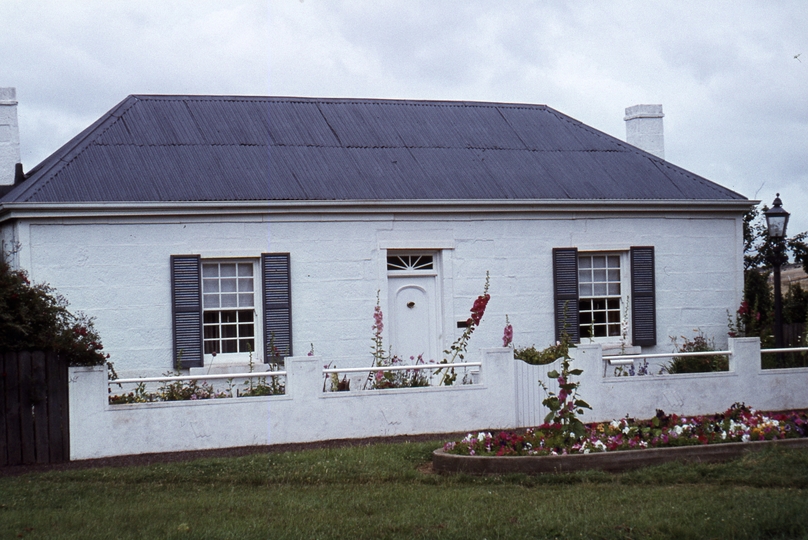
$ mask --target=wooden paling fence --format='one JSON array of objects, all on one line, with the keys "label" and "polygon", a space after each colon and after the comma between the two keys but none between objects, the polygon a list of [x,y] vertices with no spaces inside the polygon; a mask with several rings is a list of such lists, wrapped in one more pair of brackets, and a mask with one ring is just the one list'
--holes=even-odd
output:
[{"label": "wooden paling fence", "polygon": [[56,463],[69,461],[70,453],[68,396],[68,365],[54,352],[0,352],[0,441],[0,466],[42,463]]}]

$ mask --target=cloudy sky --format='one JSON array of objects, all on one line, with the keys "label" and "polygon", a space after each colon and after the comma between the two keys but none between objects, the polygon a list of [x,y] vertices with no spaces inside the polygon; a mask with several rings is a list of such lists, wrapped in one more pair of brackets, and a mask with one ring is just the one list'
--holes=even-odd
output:
[{"label": "cloudy sky", "polygon": [[770,204],[778,190],[792,216],[791,233],[808,228],[808,1],[715,1],[461,0],[138,0],[4,0],[0,38],[0,85],[17,87],[23,163],[27,171],[129,94],[216,94],[471,100],[546,104],[608,134],[625,139],[624,107],[640,103],[662,103],[664,108],[666,159],[745,195]]}]

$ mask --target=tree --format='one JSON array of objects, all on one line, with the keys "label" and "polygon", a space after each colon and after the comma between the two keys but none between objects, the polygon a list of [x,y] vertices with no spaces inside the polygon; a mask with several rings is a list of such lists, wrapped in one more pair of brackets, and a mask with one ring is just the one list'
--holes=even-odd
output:
[{"label": "tree", "polygon": [[[748,336],[759,336],[764,344],[768,345],[771,340],[771,331],[773,320],[773,295],[768,280],[771,270],[769,260],[776,246],[768,238],[765,216],[768,207],[764,205],[762,210],[752,209],[743,217],[744,263],[744,300],[737,313],[735,321],[735,332]],[[808,273],[808,232],[802,232],[785,239],[785,255],[796,262],[802,264],[804,270]],[[800,287],[799,291],[789,292],[786,298],[787,311],[783,314],[787,322],[805,322],[805,315],[808,310],[808,296]],[[794,320],[801,315],[802,319]]]},{"label": "tree", "polygon": [[40,350],[57,352],[71,365],[103,365],[109,356],[102,352],[103,347],[91,319],[82,314],[73,315],[67,308],[68,301],[47,284],[32,284],[23,270],[12,270],[4,258],[0,256],[0,352],[9,351]]}]

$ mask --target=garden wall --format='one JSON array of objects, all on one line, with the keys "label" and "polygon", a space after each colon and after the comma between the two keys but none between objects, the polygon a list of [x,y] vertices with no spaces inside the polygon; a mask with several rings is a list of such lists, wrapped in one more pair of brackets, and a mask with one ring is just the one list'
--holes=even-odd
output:
[{"label": "garden wall", "polygon": [[[558,365],[532,366],[513,359],[511,348],[483,349],[480,372],[475,384],[439,387],[323,392],[323,357],[295,357],[287,359],[286,395],[192,401],[107,405],[107,374],[104,368],[70,368],[71,460],[106,456],[410,434],[441,433],[496,428],[527,427],[541,423],[547,411],[540,403],[545,396],[536,383],[541,379],[555,392],[558,388],[546,375]],[[628,416],[642,418],[653,416],[658,408],[682,415],[708,414],[725,410],[736,401],[761,410],[808,409],[808,368],[761,370],[758,338],[730,339],[730,371],[722,373],[614,377],[602,358],[601,345],[582,345],[572,350],[573,367],[582,368],[580,395],[594,408],[583,416],[586,421],[603,421]]]},{"label": "garden wall", "polygon": [[118,455],[192,450],[393,435],[463,431],[493,426],[515,427],[514,363],[511,348],[483,350],[478,383],[458,386],[335,392],[323,392],[323,358],[314,356],[287,358],[286,395],[278,396],[217,399],[209,400],[108,405],[107,374],[104,368],[70,368],[70,403],[71,459],[84,459]]},{"label": "garden wall", "polygon": [[[613,377],[614,367],[604,362],[600,345],[581,345],[571,350],[573,367],[583,369],[579,389],[581,397],[593,407],[582,416],[585,421],[605,421],[623,417],[646,418],[652,417],[658,409],[681,415],[709,414],[723,411],[736,402],[743,402],[758,410],[808,409],[808,368],[795,368],[771,370],[761,370],[760,344],[758,338],[736,338],[729,340],[729,371],[691,374],[659,374],[652,371],[646,376]],[[560,361],[543,366],[533,366],[517,361],[516,376],[519,385],[517,424],[524,426],[535,425],[542,422],[547,411],[540,405],[545,393],[535,384],[525,384],[525,381],[548,381],[547,373],[555,369],[560,370]]]}]

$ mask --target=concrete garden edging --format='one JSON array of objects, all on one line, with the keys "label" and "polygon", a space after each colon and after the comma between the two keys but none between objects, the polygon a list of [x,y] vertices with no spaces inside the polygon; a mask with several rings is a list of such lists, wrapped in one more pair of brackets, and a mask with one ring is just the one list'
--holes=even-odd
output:
[{"label": "concrete garden edging", "polygon": [[609,472],[623,472],[643,467],[678,461],[692,463],[711,463],[728,461],[739,457],[748,452],[757,452],[771,448],[808,449],[808,438],[801,438],[741,443],[730,443],[606,452],[557,456],[473,456],[448,454],[442,449],[438,449],[433,452],[432,468],[437,472],[479,474],[498,474],[521,473],[528,474],[563,473],[584,470],[601,470]]}]

